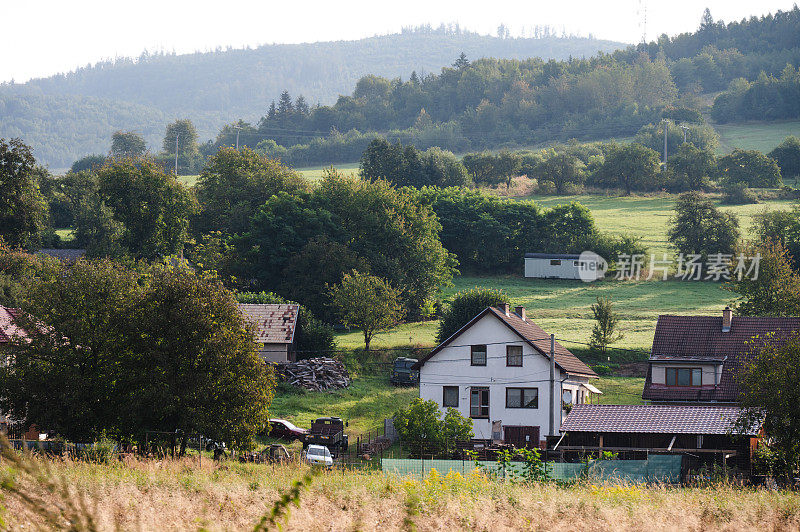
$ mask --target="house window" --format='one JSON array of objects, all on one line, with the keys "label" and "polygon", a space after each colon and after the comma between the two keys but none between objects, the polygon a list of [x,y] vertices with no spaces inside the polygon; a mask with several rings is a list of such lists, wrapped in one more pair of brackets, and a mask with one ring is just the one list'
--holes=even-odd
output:
[{"label": "house window", "polygon": [[472,387],[470,395],[470,418],[489,418],[489,388],[480,388]]},{"label": "house window", "polygon": [[443,397],[442,406],[448,408],[458,408],[459,404],[459,386],[443,386]]},{"label": "house window", "polygon": [[538,408],[538,388],[506,388],[506,408]]},{"label": "house window", "polygon": [[550,261],[550,265],[553,266],[561,266],[561,260],[559,259],[551,259]]},{"label": "house window", "polygon": [[486,345],[472,345],[471,348],[471,366],[486,366],[487,353],[487,349]]},{"label": "house window", "polygon": [[702,372],[701,368],[666,368],[666,385],[671,386],[702,386]]},{"label": "house window", "polygon": [[521,367],[523,364],[523,350],[522,346],[513,345],[509,345],[506,347],[507,353],[507,366],[512,367]]}]

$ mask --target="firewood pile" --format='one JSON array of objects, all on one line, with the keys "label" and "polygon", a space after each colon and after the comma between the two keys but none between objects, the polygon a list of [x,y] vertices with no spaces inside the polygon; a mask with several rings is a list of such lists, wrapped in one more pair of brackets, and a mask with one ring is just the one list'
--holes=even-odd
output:
[{"label": "firewood pile", "polygon": [[327,357],[319,357],[277,365],[277,373],[281,381],[287,382],[292,385],[315,391],[345,388],[349,386],[351,381],[348,371],[341,362]]}]

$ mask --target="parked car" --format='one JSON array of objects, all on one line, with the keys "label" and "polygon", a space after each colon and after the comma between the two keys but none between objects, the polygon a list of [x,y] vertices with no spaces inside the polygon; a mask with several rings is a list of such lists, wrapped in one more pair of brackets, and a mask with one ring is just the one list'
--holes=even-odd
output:
[{"label": "parked car", "polygon": [[311,465],[319,465],[327,467],[332,467],[333,463],[333,458],[331,452],[326,446],[318,445],[309,445],[304,457]]},{"label": "parked car", "polygon": [[280,419],[269,419],[269,430],[268,434],[270,437],[283,439],[291,441],[298,440],[303,440],[310,430],[298,427],[286,420]]},{"label": "parked car", "polygon": [[416,359],[403,357],[399,357],[394,360],[390,381],[392,384],[399,385],[416,385],[419,380],[419,370],[412,369],[412,366],[419,361]]},{"label": "parked car", "polygon": [[325,417],[316,419],[312,424],[311,428],[303,438],[304,447],[314,445],[323,445],[330,449],[342,451],[346,451],[348,447],[348,436],[343,432],[348,423],[337,417]]}]

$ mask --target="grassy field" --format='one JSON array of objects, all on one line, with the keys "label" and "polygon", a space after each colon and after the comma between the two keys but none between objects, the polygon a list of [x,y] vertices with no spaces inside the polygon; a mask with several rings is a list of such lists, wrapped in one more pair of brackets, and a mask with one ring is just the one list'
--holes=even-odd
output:
[{"label": "grassy field", "polygon": [[[585,481],[568,486],[551,483],[505,482],[491,479],[477,471],[465,476],[444,472],[431,473],[424,479],[337,470],[316,475],[308,490],[301,489],[297,506],[291,505],[288,520],[278,519],[282,530],[390,531],[409,530],[671,530],[798,530],[800,526],[800,493],[751,489],[726,484],[698,487],[639,486]],[[180,460],[114,462],[107,465],[56,461],[39,468],[41,479],[11,471],[5,466],[1,477],[16,476],[14,485],[28,500],[40,502],[43,510],[32,511],[32,505],[8,491],[3,483],[3,529],[14,530],[252,530],[262,517],[271,513],[275,503],[308,469],[295,463],[277,466],[204,461],[201,469],[196,458]],[[51,523],[41,517],[44,510],[57,514]],[[53,488],[47,491],[43,480],[50,481]]]},{"label": "grassy field", "polygon": [[[590,308],[597,295],[612,298],[620,318],[620,331],[626,336],[614,346],[628,349],[647,350],[651,346],[657,315],[662,314],[718,314],[736,295],[723,289],[721,284],[706,282],[670,281],[605,281],[588,284],[578,281],[529,279],[511,276],[489,277],[459,277],[454,280],[453,286],[445,289],[444,298],[451,297],[455,292],[476,286],[499,288],[507,292],[513,304],[525,305],[528,315],[547,331],[552,331],[567,348],[580,350],[589,339],[594,322]],[[398,347],[414,345],[434,346],[438,321],[429,321],[404,324],[396,328],[376,335],[372,344],[375,348]],[[359,330],[337,335],[337,344],[342,348],[363,347],[363,339]],[[617,354],[612,350],[612,362]]]},{"label": "grassy field", "polygon": [[732,124],[713,124],[720,136],[720,148],[723,153],[731,152],[734,148],[753,149],[767,153],[779,144],[788,135],[800,136],[800,119],[791,121],[755,122]]},{"label": "grassy field", "polygon": [[355,173],[358,171],[359,165],[357,162],[352,163],[346,163],[299,168],[295,169],[304,177],[312,181],[317,181],[322,179],[324,170],[332,166],[346,174]]},{"label": "grassy field", "polygon": [[[614,196],[592,195],[562,196],[540,196],[536,195],[527,197],[546,207],[577,202],[582,204],[591,210],[599,229],[613,234],[639,237],[652,253],[660,254],[670,251],[666,235],[669,218],[674,214],[675,195],[663,194],[655,196]],[[717,203],[723,211],[736,213],[740,220],[740,226],[745,236],[750,237],[753,216],[766,210],[784,210],[790,208],[794,202],[790,200],[772,200],[757,204],[734,206],[719,205],[718,199]]]},{"label": "grassy field", "polygon": [[349,421],[348,433],[353,434],[361,434],[383,425],[384,418],[391,417],[398,409],[407,405],[411,400],[419,395],[417,387],[395,387],[388,382],[389,370],[387,365],[385,375],[379,375],[357,377],[347,389],[322,392],[305,391],[288,386],[281,386],[276,394],[271,407],[271,416],[287,419],[302,427],[309,427],[314,419],[325,416],[336,416]]}]

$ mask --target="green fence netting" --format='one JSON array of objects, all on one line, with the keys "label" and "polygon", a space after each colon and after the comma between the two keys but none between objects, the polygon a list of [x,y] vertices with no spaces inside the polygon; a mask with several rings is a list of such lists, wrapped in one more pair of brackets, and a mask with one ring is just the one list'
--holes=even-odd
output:
[{"label": "green fence netting", "polygon": [[[654,455],[645,460],[592,460],[580,463],[562,463],[552,462],[548,463],[550,479],[558,480],[571,480],[588,477],[593,479],[637,483],[650,482],[673,483],[680,482],[681,477],[682,455]],[[404,476],[413,476],[424,477],[434,469],[440,474],[445,476],[450,470],[467,476],[476,469],[476,461],[401,459],[387,459],[381,459],[381,467],[384,472]],[[480,461],[480,468],[501,477],[504,475],[521,477],[523,472],[523,464],[519,462],[511,462],[504,473],[498,462]]]}]

